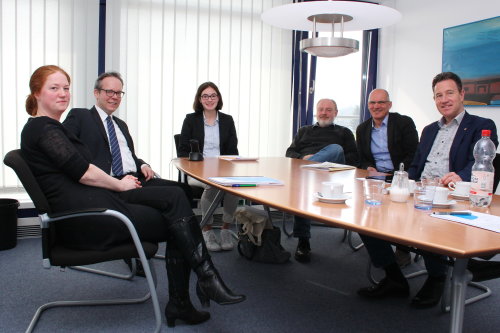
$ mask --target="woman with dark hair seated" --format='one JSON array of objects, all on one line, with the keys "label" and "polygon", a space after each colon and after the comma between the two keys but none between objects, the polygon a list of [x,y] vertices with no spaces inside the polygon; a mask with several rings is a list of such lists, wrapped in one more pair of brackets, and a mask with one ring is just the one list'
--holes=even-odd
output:
[{"label": "woman with dark hair seated", "polygon": [[[74,209],[97,208],[106,208],[120,211],[132,221],[141,240],[155,242],[167,241],[166,264],[169,287],[169,301],[165,309],[168,326],[175,326],[176,319],[180,319],[191,325],[201,323],[211,318],[209,313],[196,310],[191,303],[189,296],[189,276],[192,268],[198,276],[197,294],[202,304],[208,306],[210,299],[220,304],[231,304],[243,301],[246,296],[233,294],[225,285],[214,266],[206,249],[198,223],[194,216],[184,192],[178,187],[142,187],[136,178],[129,175],[119,180],[109,175],[91,163],[91,156],[86,146],[60,124],[60,117],[67,108],[70,100],[70,77],[64,70],[56,66],[42,66],[35,71],[30,80],[31,93],[26,99],[26,110],[31,116],[21,133],[21,151],[48,200],[53,212],[60,212]],[[105,216],[82,220],[75,217],[74,221],[57,224],[57,232],[62,235],[66,246],[77,248],[104,250],[112,246],[130,241],[130,236],[125,226],[112,218]]]},{"label": "woman with dark hair seated", "polygon": [[[199,86],[195,95],[193,105],[194,113],[187,114],[182,127],[180,138],[179,157],[188,157],[190,152],[190,140],[195,140],[199,142],[199,147],[204,157],[212,157],[222,155],[238,155],[238,142],[235,125],[232,117],[220,111],[223,106],[222,96],[217,86],[212,82],[204,82]],[[230,229],[230,225],[234,220],[234,215],[240,198],[230,194],[225,194],[223,204],[222,227],[219,240],[212,229],[213,217],[209,218],[203,229],[203,236],[209,251],[232,250],[234,246]],[[202,215],[205,216],[216,196],[218,189],[193,178],[189,176],[188,183],[192,186],[198,186],[204,189],[200,202]]]}]

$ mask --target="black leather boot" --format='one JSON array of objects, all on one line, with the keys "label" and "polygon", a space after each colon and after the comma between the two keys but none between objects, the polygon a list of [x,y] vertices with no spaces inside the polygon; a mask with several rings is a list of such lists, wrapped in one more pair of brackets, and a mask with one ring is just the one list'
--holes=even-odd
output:
[{"label": "black leather boot", "polygon": [[197,311],[191,303],[189,295],[189,280],[191,269],[175,246],[169,242],[171,244],[167,244],[166,257],[166,264],[169,289],[169,301],[165,309],[165,314],[168,327],[175,327],[175,321],[178,319],[182,320],[189,325],[194,325],[202,323],[206,321],[210,318],[210,313],[203,311]]},{"label": "black leather boot", "polygon": [[169,227],[169,233],[179,250],[198,276],[197,293],[201,303],[205,307],[209,306],[210,299],[221,305],[232,304],[244,301],[246,297],[243,295],[236,295],[226,286],[213,264],[207,250],[198,221],[193,217],[186,217],[173,222]]}]

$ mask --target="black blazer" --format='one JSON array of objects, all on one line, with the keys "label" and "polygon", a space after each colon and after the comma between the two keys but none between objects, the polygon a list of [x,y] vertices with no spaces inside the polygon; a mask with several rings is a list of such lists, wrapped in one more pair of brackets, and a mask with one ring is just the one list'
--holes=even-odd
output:
[{"label": "black blazer", "polygon": [[[402,115],[398,113],[389,113],[387,128],[388,142],[388,148],[392,163],[395,169],[399,169],[399,164],[404,162],[405,170],[408,170],[414,157],[418,143],[418,134],[414,122],[410,117]],[[372,117],[357,126],[356,135],[357,148],[359,156],[359,167],[363,169],[370,167],[376,167],[375,161],[372,154],[371,147]]]},{"label": "black blazer", "polygon": [[[205,132],[204,131],[204,127],[203,112],[187,114],[182,127],[180,138],[179,157],[188,157],[191,150],[190,147],[189,140],[192,139],[198,140],[200,147],[200,151],[203,152]],[[233,119],[230,115],[218,111],[220,147],[220,155],[239,155],[237,146],[238,142],[235,126]]]},{"label": "black blazer", "polygon": [[[466,111],[464,116],[455,135],[449,154],[449,171],[457,173],[464,181],[470,181],[472,167],[475,161],[473,154],[473,150],[476,142],[481,138],[482,130],[487,129],[491,130],[491,139],[498,148],[498,138],[495,124],[492,120],[469,114]],[[413,162],[408,172],[411,179],[420,179],[421,175],[439,129],[438,123],[434,122],[423,129],[420,142]]]},{"label": "black blazer", "polygon": [[[71,110],[63,123],[64,127],[71,132],[75,134],[89,149],[92,155],[92,163],[107,173],[111,173],[112,156],[110,151],[108,138],[102,121],[95,107],[90,108],[92,109],[76,108]],[[134,144],[126,123],[114,115],[113,118],[125,137],[129,148],[130,149],[138,171],[140,171],[141,164],[148,164],[135,155]]]}]

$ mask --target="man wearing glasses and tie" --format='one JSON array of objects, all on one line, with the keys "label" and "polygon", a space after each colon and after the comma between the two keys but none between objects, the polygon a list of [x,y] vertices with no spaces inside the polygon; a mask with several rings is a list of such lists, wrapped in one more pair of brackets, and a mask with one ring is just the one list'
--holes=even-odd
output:
[{"label": "man wearing glasses and tie", "polygon": [[123,81],[120,74],[116,72],[107,72],[100,75],[96,80],[94,87],[94,95],[97,103],[91,109],[77,108],[71,110],[63,124],[70,131],[78,137],[90,149],[93,159],[92,163],[114,177],[121,178],[125,175],[135,175],[143,186],[181,186],[190,200],[192,199],[192,194],[189,186],[173,181],[158,178],[154,178],[155,173],[147,163],[135,155],[134,144],[126,123],[112,114],[119,108],[125,93],[123,89]]}]

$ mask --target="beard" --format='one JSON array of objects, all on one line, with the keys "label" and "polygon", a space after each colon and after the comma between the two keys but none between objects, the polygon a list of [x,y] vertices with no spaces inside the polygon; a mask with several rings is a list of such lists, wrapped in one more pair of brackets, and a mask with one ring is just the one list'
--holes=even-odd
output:
[{"label": "beard", "polygon": [[330,120],[318,119],[318,123],[319,127],[327,127],[333,124],[333,120]]}]

